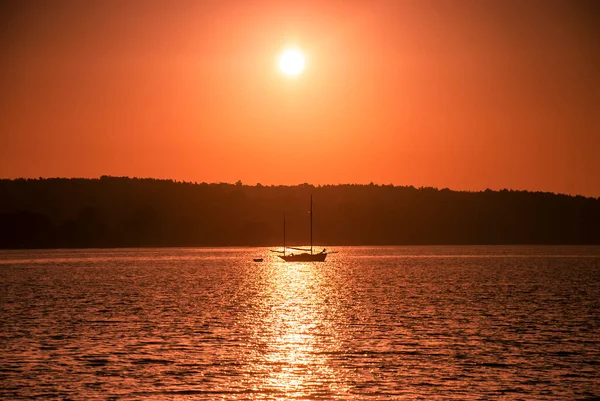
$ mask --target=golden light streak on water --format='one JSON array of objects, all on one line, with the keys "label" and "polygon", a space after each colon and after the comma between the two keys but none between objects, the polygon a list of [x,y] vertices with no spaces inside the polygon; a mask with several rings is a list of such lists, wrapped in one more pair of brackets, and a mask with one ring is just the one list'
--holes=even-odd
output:
[{"label": "golden light streak on water", "polygon": [[[321,395],[336,396],[347,393],[348,388],[342,385],[338,373],[331,366],[329,356],[340,352],[340,343],[337,338],[340,333],[332,328],[332,323],[328,321],[323,284],[323,264],[307,263],[287,263],[271,259],[266,269],[260,271],[266,274],[267,278],[262,292],[258,297],[261,301],[264,314],[254,331],[254,341],[265,345],[264,351],[251,369],[266,372],[262,382],[257,387],[263,391],[285,394],[284,398],[309,396],[315,387],[319,386]],[[323,394],[323,384],[327,384],[328,391]]]}]

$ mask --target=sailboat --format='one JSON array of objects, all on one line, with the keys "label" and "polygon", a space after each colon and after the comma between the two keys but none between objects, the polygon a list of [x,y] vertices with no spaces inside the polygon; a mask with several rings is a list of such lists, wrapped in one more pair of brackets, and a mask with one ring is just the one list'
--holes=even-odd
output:
[{"label": "sailboat", "polygon": [[325,261],[327,254],[326,249],[322,249],[319,253],[313,253],[313,208],[312,195],[311,193],[310,208],[310,254],[308,249],[300,248],[289,247],[289,249],[304,251],[304,252],[295,254],[293,253],[286,254],[286,238],[285,215],[284,216],[284,223],[283,227],[284,231],[284,238],[283,251],[273,251],[282,253],[282,255],[277,255],[282,259],[287,262],[321,262]]}]

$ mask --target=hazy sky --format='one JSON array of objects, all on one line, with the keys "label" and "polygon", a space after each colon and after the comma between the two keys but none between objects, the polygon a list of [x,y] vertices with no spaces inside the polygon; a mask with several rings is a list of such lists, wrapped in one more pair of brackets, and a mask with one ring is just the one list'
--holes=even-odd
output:
[{"label": "hazy sky", "polygon": [[[600,2],[592,1],[287,1],[4,1],[0,13],[0,177],[97,177],[104,174],[164,178],[192,181],[283,184],[370,183],[444,187],[471,190],[512,188],[600,196]],[[301,76],[291,79],[278,72],[276,58],[290,44],[303,49],[308,67]]]}]

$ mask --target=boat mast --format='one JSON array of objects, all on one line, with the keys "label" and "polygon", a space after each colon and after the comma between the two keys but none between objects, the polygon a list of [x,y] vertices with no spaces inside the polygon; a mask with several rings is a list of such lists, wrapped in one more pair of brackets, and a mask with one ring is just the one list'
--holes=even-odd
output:
[{"label": "boat mast", "polygon": [[284,256],[286,255],[285,250],[286,252],[286,227],[285,214],[284,212],[283,225],[283,252]]},{"label": "boat mast", "polygon": [[310,208],[310,244],[311,256],[313,253],[313,208],[312,195],[311,193]]}]

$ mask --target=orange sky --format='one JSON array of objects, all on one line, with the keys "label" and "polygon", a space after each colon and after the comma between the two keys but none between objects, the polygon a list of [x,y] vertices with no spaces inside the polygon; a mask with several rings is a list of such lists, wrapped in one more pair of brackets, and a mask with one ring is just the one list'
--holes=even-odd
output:
[{"label": "orange sky", "polygon": [[[595,1],[253,1],[24,1],[3,2],[0,19],[2,58],[0,64],[0,177],[97,177],[104,174],[177,179],[191,181],[283,184],[370,183],[442,187],[471,190],[512,188],[600,196],[600,8]],[[307,69],[296,79],[285,78],[276,68],[276,56],[290,43],[305,50]]]}]

